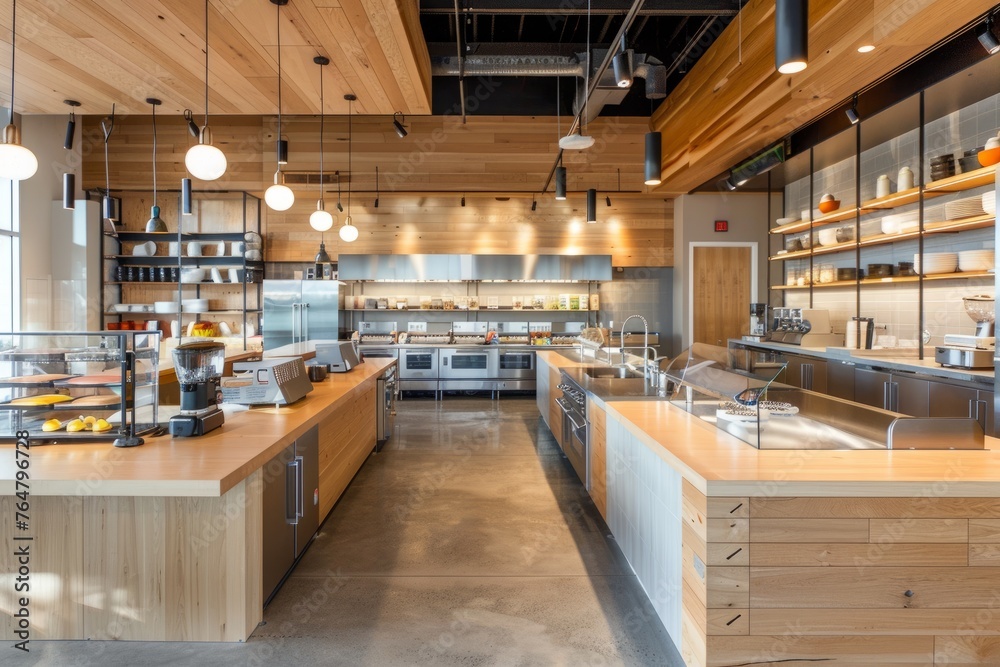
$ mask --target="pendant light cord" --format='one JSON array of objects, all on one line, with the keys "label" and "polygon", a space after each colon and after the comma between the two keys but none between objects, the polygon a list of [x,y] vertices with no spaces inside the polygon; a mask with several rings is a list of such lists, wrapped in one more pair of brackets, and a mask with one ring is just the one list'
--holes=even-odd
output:
[{"label": "pendant light cord", "polygon": [[16,10],[17,4],[16,0],[13,0],[12,5],[12,29],[11,52],[11,117],[10,122],[13,123],[14,107],[15,79],[16,29]]},{"label": "pendant light cord", "polygon": [[325,104],[323,67],[320,63],[320,91],[321,97],[320,120],[320,157],[319,155],[320,173],[319,183],[320,191],[320,201],[324,200],[324,158]]},{"label": "pendant light cord", "polygon": [[348,204],[347,217],[350,218],[351,210],[351,183],[353,179],[352,162],[352,145],[353,141],[352,118],[352,112],[353,100],[348,100],[349,104],[349,157],[348,170],[349,174],[348,191]]},{"label": "pendant light cord", "polygon": [[[590,96],[589,81],[589,77],[591,69],[591,49],[590,45],[591,23],[591,0],[588,0],[587,31],[587,70],[585,78],[585,100],[584,117],[582,125],[585,129],[589,115],[589,100]],[[582,129],[580,134],[583,134]]]},{"label": "pendant light cord", "polygon": [[152,167],[153,183],[153,191],[154,195],[153,204],[155,207],[157,204],[157,166],[156,162],[157,148],[157,136],[155,114],[157,104],[152,104],[152,120],[153,142],[153,163]]},{"label": "pendant light cord", "polygon": [[205,78],[205,119],[204,124],[207,128],[209,117],[209,0],[205,0]]},{"label": "pendant light cord", "polygon": [[[281,50],[280,27],[280,4],[276,4],[276,12],[277,18],[276,22],[277,34],[277,56],[278,78],[278,112],[277,127],[278,141],[280,142],[281,138],[282,116],[282,104],[281,67]],[[277,168],[280,170],[280,161]]]}]

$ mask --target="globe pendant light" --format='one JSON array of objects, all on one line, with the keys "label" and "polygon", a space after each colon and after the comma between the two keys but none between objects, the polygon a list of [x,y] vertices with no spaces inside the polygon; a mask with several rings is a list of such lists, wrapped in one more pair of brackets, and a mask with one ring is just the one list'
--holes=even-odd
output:
[{"label": "globe pendant light", "polygon": [[209,111],[209,0],[205,0],[205,117],[204,124],[200,129],[198,135],[199,142],[187,151],[185,158],[185,165],[188,171],[196,178],[207,181],[216,180],[224,174],[227,168],[227,160],[223,152],[213,145],[211,131],[208,125]]},{"label": "globe pendant light", "polygon": [[147,98],[146,102],[152,106],[153,160],[152,164],[153,182],[153,204],[151,208],[151,218],[146,222],[145,231],[148,233],[159,233],[166,232],[167,228],[164,222],[160,217],[160,208],[157,204],[157,188],[156,167],[157,137],[155,115],[156,107],[161,104],[161,100],[154,98]]},{"label": "globe pendant light", "polygon": [[[329,59],[323,56],[316,56],[313,61],[320,66],[320,95],[321,99],[320,112],[320,145],[319,156],[320,160],[319,181],[320,196],[317,202],[317,209],[310,215],[309,222],[310,226],[317,231],[324,232],[332,228],[334,222],[331,214],[325,210],[324,190],[325,186],[324,173],[325,101],[323,74],[323,67],[330,63]],[[324,255],[323,244],[321,240],[321,250]],[[317,263],[320,262],[317,255]]]},{"label": "globe pendant light", "polygon": [[352,223],[352,219],[350,214],[351,206],[351,184],[353,174],[352,167],[352,139],[353,135],[352,126],[352,103],[358,98],[353,94],[346,94],[343,98],[349,102],[349,156],[348,171],[349,179],[347,196],[348,194],[347,214],[344,224],[339,231],[340,238],[345,242],[349,243],[355,241],[359,235],[359,231]]},{"label": "globe pendant light", "polygon": [[20,144],[20,130],[13,122],[14,109],[16,34],[16,0],[13,0],[12,5],[11,73],[11,115],[10,122],[3,131],[3,143],[0,143],[0,179],[16,181],[25,180],[31,177],[36,173],[38,166],[37,159],[31,151]]},{"label": "globe pendant light", "polygon": [[281,55],[280,20],[280,7],[288,4],[288,0],[269,0],[277,7],[277,72],[278,76],[277,87],[277,101],[278,105],[277,124],[276,156],[277,168],[274,179],[274,184],[265,191],[265,201],[271,209],[284,212],[294,204],[294,192],[284,184],[281,174],[281,165],[287,164],[288,142],[282,139],[282,78]]}]

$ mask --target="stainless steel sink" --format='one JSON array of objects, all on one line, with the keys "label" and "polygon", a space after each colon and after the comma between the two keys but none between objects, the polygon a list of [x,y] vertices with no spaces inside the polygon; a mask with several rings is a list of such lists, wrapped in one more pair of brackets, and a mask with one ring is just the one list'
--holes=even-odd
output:
[{"label": "stainless steel sink", "polygon": [[584,369],[586,375],[593,378],[627,379],[642,378],[642,374],[634,371],[624,366],[591,366]]}]

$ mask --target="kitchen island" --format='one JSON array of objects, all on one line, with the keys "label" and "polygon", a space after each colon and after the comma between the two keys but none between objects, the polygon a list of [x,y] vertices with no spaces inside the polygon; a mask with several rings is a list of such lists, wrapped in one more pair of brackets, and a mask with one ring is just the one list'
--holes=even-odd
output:
[{"label": "kitchen island", "polygon": [[245,641],[261,619],[265,592],[261,583],[264,541],[262,493],[270,478],[285,477],[285,465],[269,465],[287,446],[317,427],[319,436],[319,480],[316,499],[322,522],[376,444],[376,381],[395,360],[371,359],[348,373],[332,374],[305,398],[289,406],[254,408],[231,413],[222,427],[199,438],[152,437],[141,447],[117,450],[110,443],[36,446],[30,449],[28,530],[15,527],[17,465],[14,446],[0,447],[0,530],[4,530],[0,572],[5,573],[0,598],[4,621],[0,636],[15,639],[17,603],[13,579],[18,569],[15,548],[29,543],[31,551],[30,623],[32,639],[118,639],[164,641]]},{"label": "kitchen island", "polygon": [[[902,451],[758,450],[660,398],[634,396],[622,401],[598,391],[587,393],[587,413],[590,424],[591,495],[688,665],[724,667],[751,664],[936,665],[1000,665],[1000,617],[995,583],[1000,580],[1000,440],[987,438],[985,451]],[[539,384],[546,377],[546,396],[538,395],[542,415],[559,439],[559,411],[553,409],[560,368],[594,364],[551,352],[538,354]]]}]

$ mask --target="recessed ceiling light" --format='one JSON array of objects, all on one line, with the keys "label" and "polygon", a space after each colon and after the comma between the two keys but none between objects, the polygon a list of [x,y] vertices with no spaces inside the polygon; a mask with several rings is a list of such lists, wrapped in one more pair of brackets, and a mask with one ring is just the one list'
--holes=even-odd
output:
[{"label": "recessed ceiling light", "polygon": [[869,53],[875,50],[875,46],[871,44],[865,44],[857,48],[857,51],[864,54]]}]

